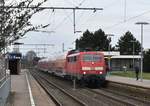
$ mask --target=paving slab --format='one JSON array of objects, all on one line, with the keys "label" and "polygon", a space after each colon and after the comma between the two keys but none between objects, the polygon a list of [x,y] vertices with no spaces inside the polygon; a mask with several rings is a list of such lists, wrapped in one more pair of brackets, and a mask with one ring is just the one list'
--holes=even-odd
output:
[{"label": "paving slab", "polygon": [[[21,71],[20,75],[11,75],[11,91],[10,95],[8,99],[8,102],[6,106],[57,106],[55,104],[49,97],[43,89],[30,74],[28,71],[29,70],[21,70]],[[31,98],[31,94],[33,98],[34,105],[33,105]],[[31,89],[31,93],[30,95],[29,87],[30,85]],[[28,84],[29,81],[29,85]]]},{"label": "paving slab", "polygon": [[142,82],[139,78],[139,80],[136,80],[136,78],[123,77],[111,75],[110,75],[106,77],[106,80],[110,81],[109,80],[111,81],[123,83],[128,84],[135,85],[143,87],[150,88],[150,80],[145,80],[144,78]]}]

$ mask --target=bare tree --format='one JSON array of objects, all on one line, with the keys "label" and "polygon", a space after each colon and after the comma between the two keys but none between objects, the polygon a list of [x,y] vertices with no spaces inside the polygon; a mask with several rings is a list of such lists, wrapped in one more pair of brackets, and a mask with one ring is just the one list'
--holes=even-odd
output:
[{"label": "bare tree", "polygon": [[[49,25],[38,25],[34,26],[30,21],[31,18],[34,14],[39,12],[43,10],[44,9],[39,8],[43,3],[47,1],[48,0],[39,0],[36,4],[35,0],[20,0],[20,2],[14,2],[14,0],[8,0],[5,2],[0,2],[0,51],[2,51],[6,45],[11,43],[19,39],[19,38],[24,36],[27,32],[36,30],[38,29],[47,27]],[[36,8],[21,8],[24,7],[30,7],[30,6],[34,7],[38,7]],[[18,8],[13,8],[13,7],[17,7]]]}]

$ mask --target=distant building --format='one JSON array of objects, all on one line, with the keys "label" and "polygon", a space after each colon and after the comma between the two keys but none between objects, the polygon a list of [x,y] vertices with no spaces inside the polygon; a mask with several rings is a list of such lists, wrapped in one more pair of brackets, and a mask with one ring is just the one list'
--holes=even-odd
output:
[{"label": "distant building", "polygon": [[35,57],[37,57],[35,52],[33,51],[28,51],[26,55],[27,61],[33,61]]}]

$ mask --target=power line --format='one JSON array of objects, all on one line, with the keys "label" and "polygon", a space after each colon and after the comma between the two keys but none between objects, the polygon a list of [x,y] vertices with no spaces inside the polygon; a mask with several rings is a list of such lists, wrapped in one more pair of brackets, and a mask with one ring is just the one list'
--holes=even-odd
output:
[{"label": "power line", "polygon": [[[60,25],[63,24],[67,19],[68,17],[70,21],[73,22],[71,18],[70,19],[70,15],[73,15],[71,14],[73,13],[69,14],[66,13],[67,16],[54,28],[56,29],[62,26]],[[80,5],[76,6],[76,8],[82,5],[86,0],[82,0],[79,4]],[[83,14],[85,12],[82,12],[82,16]],[[71,4],[73,4],[72,2]],[[66,0],[64,0],[64,1],[65,1]],[[75,6],[75,5],[74,4],[74,6]],[[65,11],[65,10],[64,9],[64,11]]]},{"label": "power line", "polygon": [[[68,17],[70,21],[72,22],[72,19],[70,18],[70,15],[72,15],[72,13],[71,14],[68,14],[66,13],[67,16],[53,29],[56,30],[57,28],[61,27],[62,24],[67,20]],[[86,0],[82,0],[79,4],[79,5],[74,8],[79,8],[79,6],[81,6]],[[72,3],[72,2],[68,2],[69,4],[73,4],[75,6],[75,4]],[[65,1],[65,0],[64,0]],[[67,1],[66,1],[67,2]],[[95,9],[96,10],[96,9]]]},{"label": "power line", "polygon": [[63,0],[69,4],[74,5],[72,6],[77,6],[75,4],[67,0]]},{"label": "power line", "polygon": [[80,6],[87,0],[83,0],[79,3],[79,7]]},{"label": "power line", "polygon": [[[59,26],[60,28],[62,24],[67,20],[68,16],[67,16],[65,17],[64,17],[62,21],[58,24],[57,25],[54,29],[55,30],[59,28]],[[72,15],[72,13],[68,14],[71,15]]]},{"label": "power line", "polygon": [[77,0],[71,0],[75,3],[76,3],[77,6],[78,4]]},{"label": "power line", "polygon": [[111,8],[109,7],[113,6],[118,3],[118,0],[116,0],[112,2],[105,6],[104,7],[105,11],[106,9],[107,8]]},{"label": "power line", "polygon": [[127,2],[128,1],[124,0],[124,22],[126,22],[126,18],[127,6]]},{"label": "power line", "polygon": [[64,11],[68,19],[72,22],[73,22],[70,16],[65,9]]},{"label": "power line", "polygon": [[110,29],[118,26],[124,23],[139,17],[144,15],[150,13],[150,9],[149,11],[146,11],[138,15],[131,17],[127,19],[125,20],[127,21],[121,21],[111,26],[105,27],[108,29]]},{"label": "power line", "polygon": [[88,17],[90,18],[87,19],[82,23],[79,25],[83,25],[87,23],[88,21],[89,23],[89,19],[90,20],[97,14],[93,13]]}]

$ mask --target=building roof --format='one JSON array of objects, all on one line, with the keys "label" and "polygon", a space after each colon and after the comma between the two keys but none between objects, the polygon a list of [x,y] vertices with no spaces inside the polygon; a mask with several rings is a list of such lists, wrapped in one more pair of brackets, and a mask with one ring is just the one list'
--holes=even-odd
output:
[{"label": "building roof", "polygon": [[103,51],[101,52],[105,55],[103,56],[116,56],[120,55],[120,52],[116,51],[109,51],[111,52],[107,51]]},{"label": "building roof", "polygon": [[110,58],[115,59],[134,59],[132,58],[136,59],[140,59],[142,57],[139,55],[120,55],[116,56],[113,56]]}]

